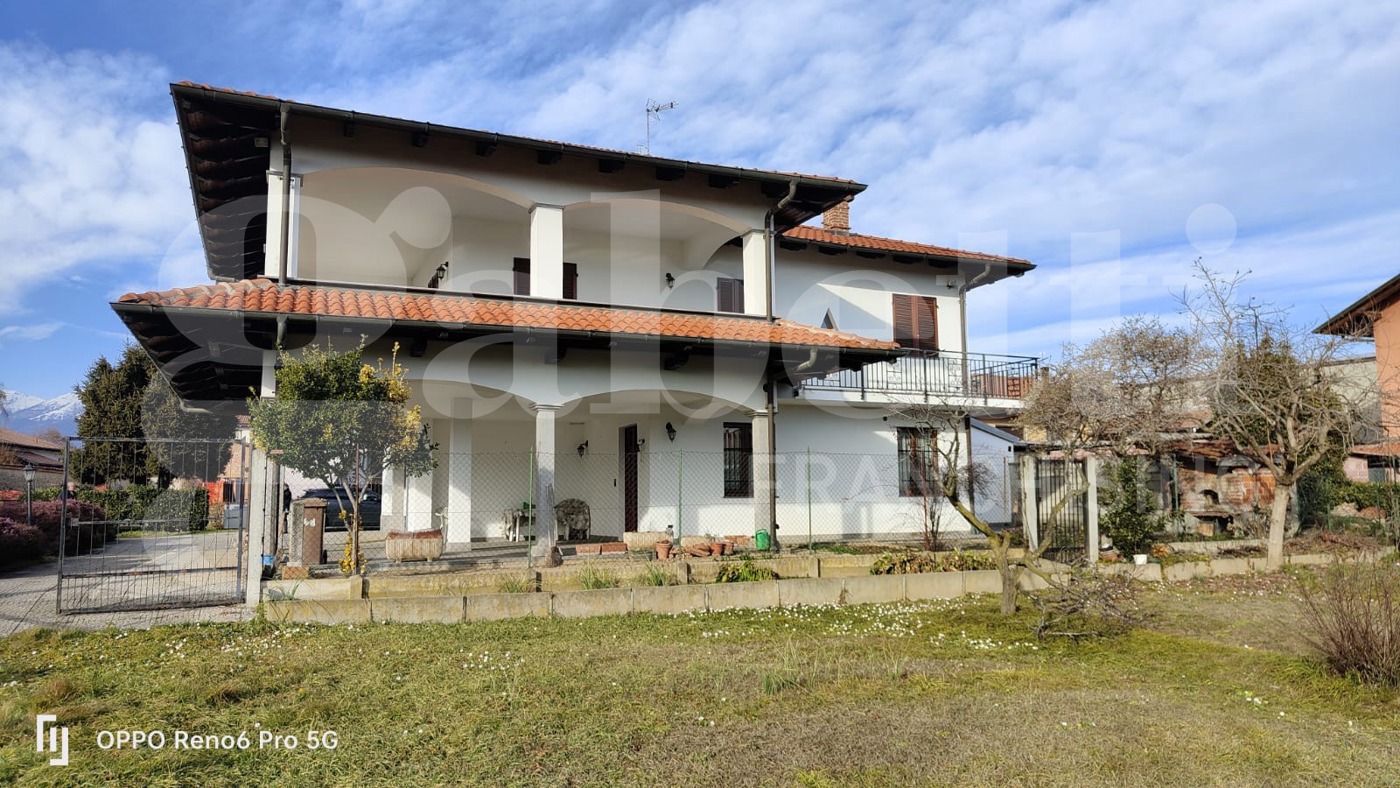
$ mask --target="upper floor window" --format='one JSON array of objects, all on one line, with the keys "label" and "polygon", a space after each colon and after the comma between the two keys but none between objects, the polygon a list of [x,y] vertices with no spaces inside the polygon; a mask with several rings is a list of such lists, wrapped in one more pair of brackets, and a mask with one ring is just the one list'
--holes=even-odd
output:
[{"label": "upper floor window", "polygon": [[[516,296],[527,296],[531,294],[530,271],[530,258],[515,258],[513,266],[513,291]],[[563,298],[567,300],[577,300],[578,275],[577,264],[566,262],[563,265]]]},{"label": "upper floor window", "polygon": [[717,280],[717,311],[721,312],[742,313],[744,309],[744,297],[743,280],[721,277]]},{"label": "upper floor window", "polygon": [[915,427],[897,427],[899,488],[901,496],[921,497],[936,494],[938,481],[936,477],[937,459],[935,450],[936,434],[933,430]]},{"label": "upper floor window", "polygon": [[753,478],[752,474],[753,462],[752,425],[748,423],[723,423],[724,434],[724,498],[753,498]]},{"label": "upper floor window", "polygon": [[893,294],[893,339],[903,347],[929,351],[938,349],[937,326],[937,299],[932,296]]}]

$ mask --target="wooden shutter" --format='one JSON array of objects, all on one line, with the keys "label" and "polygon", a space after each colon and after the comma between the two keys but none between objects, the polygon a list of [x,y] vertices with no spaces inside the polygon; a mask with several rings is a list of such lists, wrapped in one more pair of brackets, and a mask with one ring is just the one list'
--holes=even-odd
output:
[{"label": "wooden shutter", "polygon": [[723,312],[740,313],[744,311],[744,293],[742,280],[720,277],[717,283],[717,311]]},{"label": "wooden shutter", "polygon": [[893,339],[903,347],[921,350],[932,351],[938,349],[937,332],[937,297],[894,294],[892,299],[893,309]]},{"label": "wooden shutter", "polygon": [[562,291],[564,299],[573,300],[577,300],[578,270],[576,263],[565,262],[563,265],[564,270],[563,275],[564,278]]},{"label": "wooden shutter", "polygon": [[527,258],[515,258],[513,267],[514,281],[513,291],[515,295],[524,296],[530,295],[530,260]]}]

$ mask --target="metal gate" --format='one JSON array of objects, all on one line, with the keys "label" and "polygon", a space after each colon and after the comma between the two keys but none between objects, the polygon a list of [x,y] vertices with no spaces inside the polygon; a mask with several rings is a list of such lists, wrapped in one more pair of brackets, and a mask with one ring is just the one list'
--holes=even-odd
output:
[{"label": "metal gate", "polygon": [[1077,460],[1062,460],[1041,459],[1036,464],[1036,495],[1041,544],[1049,543],[1043,554],[1048,559],[1068,564],[1080,564],[1087,560],[1087,488],[1084,463]]},{"label": "metal gate", "polygon": [[57,591],[58,613],[146,610],[236,603],[243,598],[248,479],[250,448],[245,442],[229,440],[153,440],[69,438],[65,440],[65,496],[70,499],[61,514]]}]

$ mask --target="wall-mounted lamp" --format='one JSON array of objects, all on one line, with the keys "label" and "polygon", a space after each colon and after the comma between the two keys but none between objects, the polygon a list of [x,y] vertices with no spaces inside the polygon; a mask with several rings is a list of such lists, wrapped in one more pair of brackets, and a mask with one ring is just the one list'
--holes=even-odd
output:
[{"label": "wall-mounted lamp", "polygon": [[672,273],[668,272],[665,275],[665,281],[668,288],[673,288],[675,283],[675,278]]},{"label": "wall-mounted lamp", "polygon": [[635,444],[638,451],[639,451],[645,446],[646,440],[644,439],[638,439]]},{"label": "wall-mounted lamp", "polygon": [[580,458],[584,457],[587,452],[589,443],[586,439],[585,441],[578,445],[577,450],[578,454]]},{"label": "wall-mounted lamp", "polygon": [[668,438],[673,443],[678,432],[671,422],[666,422],[665,428]]}]

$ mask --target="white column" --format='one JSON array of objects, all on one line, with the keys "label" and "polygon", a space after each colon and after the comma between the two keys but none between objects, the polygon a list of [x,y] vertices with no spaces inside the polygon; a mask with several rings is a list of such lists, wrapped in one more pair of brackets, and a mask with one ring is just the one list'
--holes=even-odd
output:
[{"label": "white column", "polygon": [[448,542],[469,543],[472,537],[472,517],[471,494],[472,472],[472,422],[467,419],[456,419],[451,422],[450,446],[451,451],[447,458],[447,468],[449,476],[447,532],[445,536]]},{"label": "white column", "polygon": [[539,298],[563,299],[563,207],[537,203],[530,212],[530,295]]},{"label": "white column", "polygon": [[1097,480],[1098,476],[1098,458],[1092,454],[1085,458],[1084,467],[1087,481],[1086,514],[1087,527],[1086,546],[1086,556],[1089,567],[1093,567],[1097,565],[1099,558],[1099,508]]},{"label": "white column", "polygon": [[431,472],[408,478],[407,483],[405,515],[405,530],[412,531],[430,530],[436,526],[433,520],[432,504],[433,476]]},{"label": "white column", "polygon": [[538,404],[533,406],[536,415],[535,428],[536,481],[535,512],[536,535],[538,548],[552,547],[556,541],[556,532],[552,505],[558,501],[555,483],[556,436],[556,417],[558,406]]},{"label": "white column", "polygon": [[768,286],[768,245],[765,231],[752,231],[743,236],[742,241],[744,303],[744,314],[766,317],[769,297]]},{"label": "white column", "polygon": [[771,537],[777,537],[771,531],[774,524],[771,519],[770,500],[773,490],[772,466],[770,460],[773,449],[773,431],[766,411],[755,411],[752,418],[754,518],[754,532],[769,531]]},{"label": "white column", "polygon": [[[393,467],[386,467],[381,477],[381,512],[382,516],[395,516],[402,513],[403,501],[402,484],[403,478],[401,472]],[[391,528],[387,522],[384,527]]]},{"label": "white column", "polygon": [[265,544],[277,522],[276,514],[280,509],[280,492],[276,497],[269,496],[269,486],[276,480],[276,468],[263,450],[253,447],[250,453],[248,474],[249,482],[245,504],[248,508],[246,543],[246,584],[245,603],[250,606],[257,606],[261,600],[262,569]]}]

